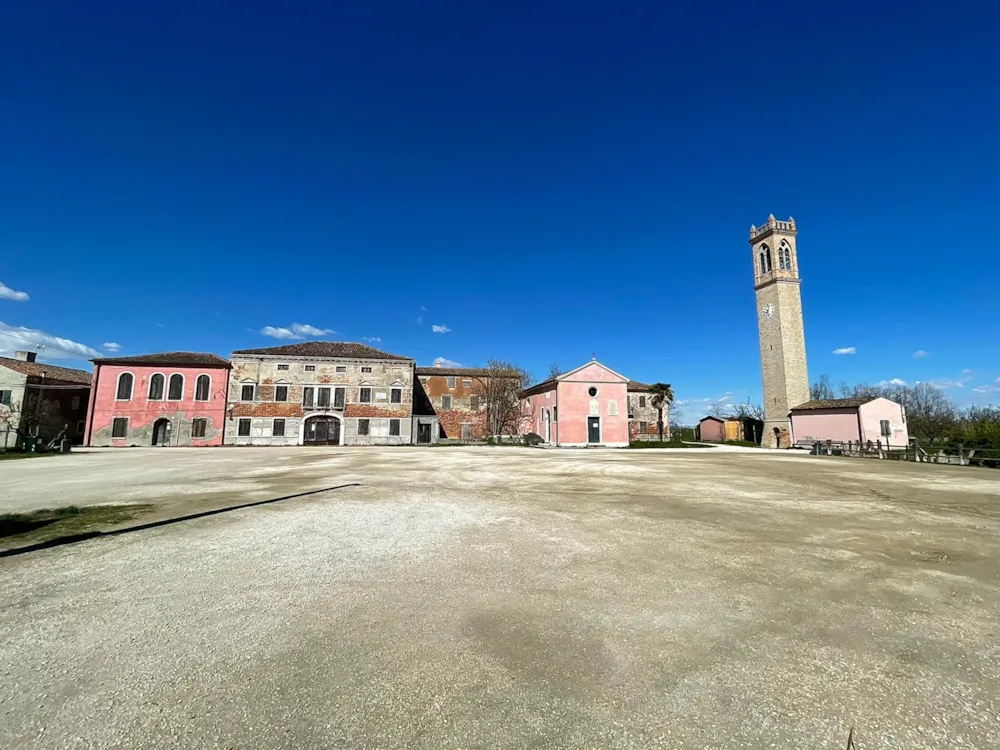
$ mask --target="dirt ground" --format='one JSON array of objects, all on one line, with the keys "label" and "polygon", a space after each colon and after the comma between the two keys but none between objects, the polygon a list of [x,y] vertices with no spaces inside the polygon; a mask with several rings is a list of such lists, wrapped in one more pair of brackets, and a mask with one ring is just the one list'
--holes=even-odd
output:
[{"label": "dirt ground", "polygon": [[66,504],[153,503],[160,517],[280,497],[289,499],[121,535],[0,559],[0,748],[651,748],[842,748],[853,725],[859,749],[1000,748],[1000,471],[748,451],[565,451],[504,448],[362,449],[121,450],[12,462],[0,468],[0,513]]}]

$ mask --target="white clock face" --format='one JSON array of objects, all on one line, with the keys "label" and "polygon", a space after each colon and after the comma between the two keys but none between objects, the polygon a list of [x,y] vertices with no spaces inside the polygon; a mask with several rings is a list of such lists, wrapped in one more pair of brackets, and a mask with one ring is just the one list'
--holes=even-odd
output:
[{"label": "white clock face", "polygon": [[762,313],[765,318],[769,318],[773,316],[774,312],[774,305],[769,303],[762,308]]}]

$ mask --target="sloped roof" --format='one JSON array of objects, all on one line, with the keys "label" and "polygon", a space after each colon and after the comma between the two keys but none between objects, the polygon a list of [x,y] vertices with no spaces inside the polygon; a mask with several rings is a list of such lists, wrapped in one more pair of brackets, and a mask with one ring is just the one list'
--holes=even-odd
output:
[{"label": "sloped roof", "polygon": [[857,408],[876,399],[874,398],[845,398],[841,399],[833,399],[811,400],[804,403],[791,409],[792,411],[846,408]]},{"label": "sloped roof", "polygon": [[119,357],[111,357],[97,358],[90,360],[99,365],[146,365],[220,367],[231,367],[230,361],[213,353],[191,352],[179,351]]},{"label": "sloped roof", "polygon": [[91,373],[83,370],[61,367],[39,362],[29,362],[12,358],[0,357],[0,365],[27,376],[42,377],[49,379],[56,379],[90,386],[92,379]]},{"label": "sloped roof", "polygon": [[522,399],[536,394],[547,391],[556,386],[558,382],[556,378],[550,378],[523,390],[520,395]]},{"label": "sloped roof", "polygon": [[432,376],[436,375],[443,376],[481,376],[488,375],[489,371],[483,368],[461,368],[463,367],[452,368],[432,366],[420,366],[415,368],[415,374],[418,376]]},{"label": "sloped roof", "polygon": [[710,415],[700,418],[699,423],[709,420],[713,420],[723,424],[726,420],[722,418]]},{"label": "sloped roof", "polygon": [[652,390],[652,386],[648,384],[637,381],[629,380],[627,384],[627,391],[632,392],[647,392]]},{"label": "sloped roof", "polygon": [[237,350],[233,351],[232,355],[255,355],[330,358],[386,360],[412,361],[411,358],[388,353],[360,343],[352,342],[339,342],[312,341],[274,347]]}]

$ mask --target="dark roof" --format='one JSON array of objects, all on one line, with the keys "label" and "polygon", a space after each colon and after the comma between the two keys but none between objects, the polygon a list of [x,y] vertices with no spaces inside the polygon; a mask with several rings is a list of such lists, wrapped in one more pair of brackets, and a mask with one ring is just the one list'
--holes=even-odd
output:
[{"label": "dark roof", "polygon": [[311,341],[282,346],[262,348],[238,350],[233,351],[233,355],[259,355],[301,357],[388,360],[412,361],[410,357],[405,357],[378,350],[364,344],[351,342],[339,342]]},{"label": "dark roof", "polygon": [[521,398],[524,398],[549,390],[557,384],[557,378],[550,378],[526,389],[521,392]]},{"label": "dark roof", "polygon": [[652,390],[652,386],[638,381],[629,380],[627,384],[627,391],[634,392],[647,392]]},{"label": "dark roof", "polygon": [[481,376],[488,375],[489,371],[483,368],[468,368],[456,367],[452,368],[432,366],[419,366],[414,369],[417,376],[432,376],[436,375],[443,376]]},{"label": "dark roof", "polygon": [[713,420],[722,423],[726,421],[725,419],[718,417],[709,415],[700,419],[698,423],[708,420]]},{"label": "dark roof", "polygon": [[26,376],[43,377],[50,379],[55,379],[87,385],[91,384],[92,375],[87,371],[56,366],[47,363],[31,362],[4,357],[0,357],[0,364]]},{"label": "dark roof", "polygon": [[857,408],[875,399],[872,398],[845,398],[843,399],[833,399],[811,400],[793,408],[792,411],[805,410],[833,409],[844,408]]},{"label": "dark roof", "polygon": [[213,367],[232,367],[229,361],[213,353],[187,352],[169,352],[130,356],[96,358],[90,361],[100,365],[161,365]]}]

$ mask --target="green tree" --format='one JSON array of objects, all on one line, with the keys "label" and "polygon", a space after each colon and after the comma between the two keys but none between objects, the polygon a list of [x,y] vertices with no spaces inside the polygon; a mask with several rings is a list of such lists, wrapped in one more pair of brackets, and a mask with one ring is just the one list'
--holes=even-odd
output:
[{"label": "green tree", "polygon": [[657,410],[658,418],[657,422],[659,438],[660,442],[663,442],[664,425],[663,414],[665,408],[669,411],[670,406],[674,400],[674,393],[670,384],[656,383],[650,387],[651,401],[651,405]]}]

